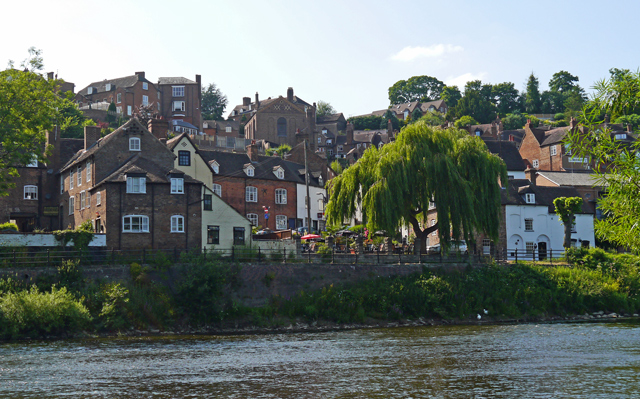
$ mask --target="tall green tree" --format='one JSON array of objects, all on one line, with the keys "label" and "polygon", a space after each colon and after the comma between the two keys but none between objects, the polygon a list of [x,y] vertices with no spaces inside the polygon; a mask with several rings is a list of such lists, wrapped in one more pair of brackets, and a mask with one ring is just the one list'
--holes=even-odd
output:
[{"label": "tall green tree", "polygon": [[445,102],[449,108],[457,106],[458,101],[462,98],[462,94],[457,86],[445,86],[442,91],[441,95],[441,99],[445,101]]},{"label": "tall green tree", "polygon": [[422,76],[414,76],[407,80],[400,80],[388,89],[389,97],[390,105],[419,101],[423,102],[436,100],[440,98],[444,87],[444,83],[436,78],[424,75]]},{"label": "tall green tree", "polygon": [[527,81],[526,89],[525,106],[525,111],[528,113],[540,113],[542,104],[540,91],[539,90],[539,81],[537,77],[532,72]]},{"label": "tall green tree", "polygon": [[497,112],[502,116],[515,112],[520,111],[519,93],[512,82],[504,82],[492,86],[492,93],[493,101],[497,108]]},{"label": "tall green tree", "polygon": [[386,121],[382,116],[369,115],[365,116],[353,117],[348,118],[348,122],[352,123],[355,130],[375,130],[379,129],[382,123],[386,123]]},{"label": "tall green tree", "polygon": [[77,122],[66,118],[59,111],[64,105],[63,98],[57,94],[60,80],[45,79],[41,72],[44,65],[41,51],[31,47],[29,51],[29,56],[21,65],[21,70],[14,69],[14,64],[10,60],[8,68],[0,72],[0,195],[4,196],[8,194],[7,190],[15,186],[12,180],[19,175],[15,166],[29,164],[35,159],[45,162],[45,131],[53,128],[56,123],[63,129],[68,128]]},{"label": "tall green tree", "polygon": [[203,120],[223,120],[223,113],[228,103],[228,99],[214,83],[212,83],[207,86],[202,88],[202,92],[201,111]]},{"label": "tall green tree", "polygon": [[460,118],[463,116],[470,116],[481,123],[489,123],[496,119],[496,109],[495,105],[485,98],[479,91],[474,90],[465,91],[465,94],[455,107],[449,109],[447,116],[448,120]]},{"label": "tall green tree", "polygon": [[[443,247],[448,247],[451,239],[464,238],[472,242],[474,233],[485,232],[491,237],[497,237],[501,213],[499,180],[506,181],[506,166],[500,158],[490,153],[482,140],[454,128],[446,129],[432,128],[419,121],[403,129],[395,142],[385,145],[379,150],[374,147],[368,149],[360,160],[331,181],[329,202],[327,208],[328,224],[341,224],[344,218],[354,216],[357,206],[361,203],[369,231],[383,230],[394,233],[403,223],[410,223],[416,235],[416,251],[425,252],[427,235],[437,230]],[[430,202],[435,202],[438,222],[432,227],[426,218]]]},{"label": "tall green tree", "polygon": [[317,104],[316,111],[316,115],[317,117],[321,117],[334,114],[337,113],[336,111],[330,103],[320,100]]},{"label": "tall green tree", "polygon": [[473,117],[469,116],[462,116],[457,120],[455,121],[454,126],[457,128],[462,129],[468,127],[472,125],[477,125],[478,123]]},{"label": "tall green tree", "polygon": [[506,115],[502,120],[503,126],[505,130],[514,130],[523,129],[527,121],[527,117],[519,113],[511,113]]},{"label": "tall green tree", "polygon": [[564,237],[563,248],[571,248],[571,234],[572,228],[575,222],[575,214],[581,212],[583,201],[581,197],[557,197],[553,202],[556,213],[564,226]]},{"label": "tall green tree", "polygon": [[549,82],[549,87],[550,91],[561,93],[567,93],[572,92],[579,88],[579,86],[577,83],[580,79],[576,76],[572,75],[566,71],[562,70],[558,72],[553,74],[551,79]]},{"label": "tall green tree", "polygon": [[470,81],[466,83],[465,88],[465,94],[471,91],[475,91],[479,93],[484,99],[490,102],[495,103],[493,95],[493,86],[490,84],[483,84],[481,80],[473,80],[475,81]]}]

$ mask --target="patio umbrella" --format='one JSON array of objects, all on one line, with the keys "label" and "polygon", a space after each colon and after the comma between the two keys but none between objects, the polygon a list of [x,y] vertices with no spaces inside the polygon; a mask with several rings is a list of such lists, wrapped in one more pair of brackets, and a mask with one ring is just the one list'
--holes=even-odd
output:
[{"label": "patio umbrella", "polygon": [[303,236],[300,238],[306,240],[321,238],[321,236],[316,234],[308,234]]},{"label": "patio umbrella", "polygon": [[337,232],[336,231],[336,236],[343,236],[345,237],[354,236],[358,234],[349,230],[341,230]]}]

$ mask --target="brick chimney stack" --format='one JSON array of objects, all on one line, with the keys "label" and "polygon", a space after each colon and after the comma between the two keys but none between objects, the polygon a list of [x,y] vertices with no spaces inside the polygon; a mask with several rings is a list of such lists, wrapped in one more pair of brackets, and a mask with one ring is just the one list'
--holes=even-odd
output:
[{"label": "brick chimney stack", "polygon": [[249,106],[251,102],[250,99],[251,101],[250,97],[243,97],[243,106]]},{"label": "brick chimney stack", "polygon": [[101,130],[99,126],[84,126],[84,149],[86,150],[99,140],[101,135]]},{"label": "brick chimney stack", "polygon": [[571,130],[575,129],[577,125],[577,121],[575,117],[572,117],[570,121],[570,128]]},{"label": "brick chimney stack", "polygon": [[258,109],[260,104],[259,97],[258,91],[257,93],[256,91],[255,98],[256,109]]},{"label": "brick chimney stack", "polygon": [[145,79],[145,72],[143,71],[139,71],[141,72],[135,72],[135,76],[136,75],[138,76],[138,80],[142,80]]},{"label": "brick chimney stack", "polygon": [[294,98],[294,91],[292,87],[289,87],[287,90],[287,99],[291,102],[293,102]]},{"label": "brick chimney stack", "polygon": [[169,129],[169,125],[167,121],[163,119],[157,118],[152,118],[148,123],[148,130],[157,138],[162,141],[167,139],[167,133]]},{"label": "brick chimney stack", "polygon": [[246,148],[248,157],[253,162],[258,162],[258,149],[255,140],[252,140],[250,146],[249,144]]},{"label": "brick chimney stack", "polygon": [[498,131],[496,122],[495,121],[491,123],[491,134],[494,139],[497,139],[497,133]]},{"label": "brick chimney stack", "polygon": [[349,122],[347,122],[346,131],[346,144],[353,144],[354,138],[354,129],[353,124],[352,124]]},{"label": "brick chimney stack", "polygon": [[535,186],[536,184],[537,169],[535,168],[530,167],[525,170],[525,175],[527,179],[531,182],[531,185]]}]

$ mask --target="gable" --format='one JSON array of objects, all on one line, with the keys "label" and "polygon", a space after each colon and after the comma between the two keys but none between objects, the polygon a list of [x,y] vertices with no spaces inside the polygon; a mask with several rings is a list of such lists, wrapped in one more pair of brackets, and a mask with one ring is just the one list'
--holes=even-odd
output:
[{"label": "gable", "polygon": [[287,114],[306,114],[304,106],[292,103],[285,98],[281,97],[271,101],[267,106],[258,108],[257,113],[264,113]]}]

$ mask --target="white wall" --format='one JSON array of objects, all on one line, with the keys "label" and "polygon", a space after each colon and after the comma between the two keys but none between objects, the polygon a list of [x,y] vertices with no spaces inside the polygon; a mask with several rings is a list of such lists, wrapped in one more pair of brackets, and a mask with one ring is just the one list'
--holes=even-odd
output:
[{"label": "white wall", "polygon": [[[505,208],[507,243],[508,257],[513,260],[513,250],[518,249],[519,260],[526,251],[526,242],[532,242],[537,244],[543,241],[547,242],[547,251],[552,250],[555,252],[560,253],[564,251],[563,245],[564,237],[564,227],[556,214],[549,214],[547,206],[519,205],[507,205]],[[578,247],[581,241],[589,241],[590,246],[595,246],[595,238],[592,214],[578,214],[576,217],[576,233],[572,233],[572,239],[576,239]],[[533,231],[525,231],[525,219],[533,218]]]},{"label": "white wall", "polygon": [[[320,204],[324,195],[326,199],[326,189],[309,185],[309,191],[311,210],[311,219],[318,221],[318,213],[322,213],[324,209],[321,209]],[[306,190],[306,185],[302,184],[297,184],[297,218],[303,220],[303,225],[306,226],[307,211],[305,206]],[[318,195],[319,192],[323,195]],[[324,220],[322,217],[320,220]]]},{"label": "white wall", "polygon": [[[233,245],[233,235],[234,227],[245,227],[245,243],[247,246],[251,245],[251,226],[249,221],[205,186],[203,186],[204,194],[212,194],[213,200],[211,211],[202,209],[202,246],[208,249],[216,248],[217,249],[230,249]],[[220,230],[219,237],[219,244],[207,244],[208,226],[219,226]]]},{"label": "white wall", "polygon": [[526,179],[526,176],[524,171],[507,171],[507,175],[509,176],[513,176],[513,179]]},{"label": "white wall", "polygon": [[[60,244],[51,233],[0,233],[0,246],[15,246],[38,247],[53,247],[60,246]],[[106,247],[106,234],[94,234],[93,240],[89,244],[90,247]],[[70,241],[66,246],[73,246],[73,241]]]}]

